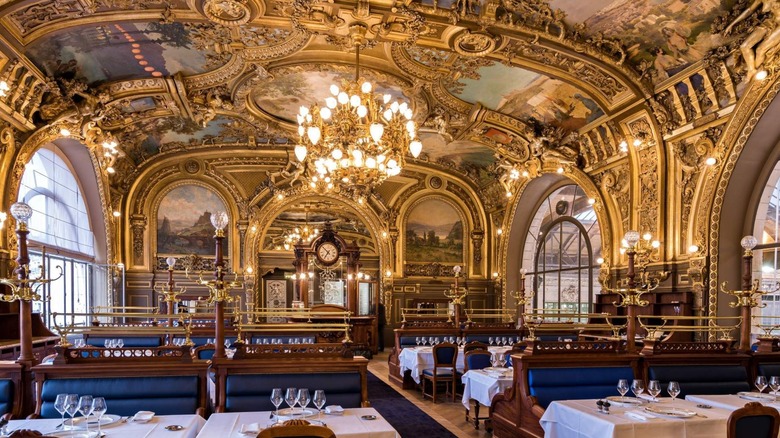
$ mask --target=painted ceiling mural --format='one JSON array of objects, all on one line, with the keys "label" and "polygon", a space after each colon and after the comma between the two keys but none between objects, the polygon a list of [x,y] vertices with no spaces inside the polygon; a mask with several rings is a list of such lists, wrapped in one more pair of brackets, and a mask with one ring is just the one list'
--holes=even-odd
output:
[{"label": "painted ceiling mural", "polygon": [[214,56],[214,52],[194,45],[189,29],[182,23],[138,22],[115,22],[97,26],[91,25],[54,33],[38,40],[28,47],[29,57],[50,76],[72,76],[90,84],[139,77],[162,77],[179,73],[190,75],[207,71],[208,56]]},{"label": "painted ceiling mural", "polygon": [[722,35],[712,34],[711,27],[716,18],[735,5],[735,0],[551,0],[550,5],[554,8],[559,8],[566,13],[565,21],[574,27],[578,23],[586,24],[589,34],[600,33],[608,37],[618,38],[627,48],[629,59],[634,63],[645,61],[651,62],[660,74],[656,81],[662,80],[703,58],[708,51],[724,42]]}]

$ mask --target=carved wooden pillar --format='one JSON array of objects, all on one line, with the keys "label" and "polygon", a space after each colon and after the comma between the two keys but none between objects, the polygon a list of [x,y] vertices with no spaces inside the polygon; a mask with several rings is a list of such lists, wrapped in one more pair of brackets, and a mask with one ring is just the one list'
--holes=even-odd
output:
[{"label": "carved wooden pillar", "polygon": [[[132,245],[133,253],[132,251],[133,263],[135,265],[143,265],[144,263],[143,259],[144,251],[144,235],[147,224],[147,216],[135,214],[130,217],[130,222],[132,233]],[[155,265],[156,261],[152,263]]]}]

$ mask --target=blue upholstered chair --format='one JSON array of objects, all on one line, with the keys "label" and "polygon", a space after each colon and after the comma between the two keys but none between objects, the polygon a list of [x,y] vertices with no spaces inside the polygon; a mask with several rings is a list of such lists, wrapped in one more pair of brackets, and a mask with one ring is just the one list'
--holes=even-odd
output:
[{"label": "blue upholstered chair", "polygon": [[727,421],[727,438],[776,438],[780,430],[780,414],[777,409],[770,407],[766,407],[757,402],[749,402],[743,407],[732,412]]},{"label": "blue upholstered chair", "polygon": [[[484,350],[477,349],[465,353],[464,360],[464,373],[470,370],[477,370],[486,368],[491,366],[492,353],[486,349]],[[480,403],[473,399],[469,400],[469,404],[474,406],[473,410],[474,414],[473,418],[470,418],[470,407],[466,408],[465,418],[467,423],[473,421],[475,428],[479,430],[479,420],[490,418],[488,417],[479,417]]]},{"label": "blue upholstered chair", "polygon": [[[422,389],[423,397],[431,397],[434,403],[436,402],[437,386],[439,382],[444,382],[446,387],[451,385],[451,392],[454,403],[455,396],[456,374],[456,364],[458,352],[458,348],[455,344],[449,343],[440,343],[433,347],[434,368],[423,369],[422,378]],[[432,390],[430,394],[425,392],[427,380],[432,382]]]}]

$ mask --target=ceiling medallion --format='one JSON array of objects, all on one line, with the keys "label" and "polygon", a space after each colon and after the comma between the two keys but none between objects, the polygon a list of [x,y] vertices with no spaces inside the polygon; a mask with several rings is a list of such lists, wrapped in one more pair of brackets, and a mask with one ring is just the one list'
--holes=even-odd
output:
[{"label": "ceiling medallion", "polygon": [[247,0],[205,0],[202,5],[204,15],[211,21],[226,26],[238,26],[249,22],[252,17],[252,10],[247,4]]},{"label": "ceiling medallion", "polygon": [[313,171],[307,176],[310,187],[315,189],[322,184],[329,190],[342,185],[366,193],[389,177],[400,174],[407,152],[416,158],[421,153],[422,144],[417,136],[417,126],[413,119],[413,111],[407,102],[392,101],[392,95],[377,93],[373,84],[360,78],[359,49],[364,46],[365,28],[354,24],[351,28],[356,55],[356,72],[354,81],[344,81],[340,87],[335,84],[330,86],[331,95],[325,99],[325,105],[301,106],[297,116],[299,143],[295,148],[295,157]]},{"label": "ceiling medallion", "polygon": [[460,55],[471,57],[477,57],[489,55],[495,51],[499,46],[500,38],[486,32],[473,32],[465,30],[456,34],[450,41],[451,48]]}]

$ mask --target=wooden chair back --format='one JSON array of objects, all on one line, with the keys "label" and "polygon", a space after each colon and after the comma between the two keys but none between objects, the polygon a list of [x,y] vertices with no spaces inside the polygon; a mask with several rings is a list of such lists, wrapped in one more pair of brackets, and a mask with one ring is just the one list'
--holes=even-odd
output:
[{"label": "wooden chair back", "polygon": [[313,425],[305,420],[294,419],[286,421],[281,425],[268,428],[263,430],[258,434],[257,438],[336,438],[335,434],[332,430],[325,426]]},{"label": "wooden chair back", "polygon": [[771,407],[767,407],[758,402],[749,402],[743,407],[732,412],[727,421],[727,438],[773,438],[777,437],[780,430],[780,414],[777,409]]},{"label": "wooden chair back", "polygon": [[447,342],[446,342],[435,345],[432,350],[434,362],[434,369],[439,368],[452,368],[454,372],[456,366],[458,353],[458,349],[457,345]]},{"label": "wooden chair back", "polygon": [[467,352],[474,350],[483,350],[487,351],[488,349],[488,345],[484,343],[477,341],[471,341],[464,346],[464,354]]}]

